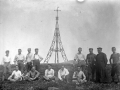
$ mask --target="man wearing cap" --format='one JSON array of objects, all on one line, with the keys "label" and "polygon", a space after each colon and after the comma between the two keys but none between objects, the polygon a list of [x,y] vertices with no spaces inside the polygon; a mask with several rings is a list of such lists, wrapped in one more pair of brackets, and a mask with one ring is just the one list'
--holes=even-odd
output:
[{"label": "man wearing cap", "polygon": [[79,65],[82,69],[84,71],[86,63],[85,61],[85,57],[84,54],[80,53],[82,52],[82,48],[80,46],[78,49],[78,53],[75,55],[74,60],[77,61],[78,67]]},{"label": "man wearing cap", "polygon": [[20,49],[18,49],[18,53],[15,57],[14,60],[15,64],[17,64],[20,71],[23,73],[24,69],[25,57],[22,53],[22,50]]},{"label": "man wearing cap", "polygon": [[107,59],[106,54],[102,52],[102,48],[100,47],[98,48],[97,49],[98,53],[96,57],[96,82],[104,82],[105,79],[106,81],[106,74],[105,70],[107,63]]},{"label": "man wearing cap", "polygon": [[93,52],[93,48],[89,48],[89,52],[91,53],[87,54],[86,60],[88,67],[88,80],[89,82],[91,78],[89,77],[92,76],[92,81],[94,81],[95,69],[96,56]]},{"label": "man wearing cap", "polygon": [[116,52],[116,48],[114,47],[112,47],[112,50],[113,54],[111,54],[110,59],[111,60],[109,60],[112,67],[111,73],[112,79],[113,83],[114,81],[114,77],[116,73],[117,76],[118,81],[119,80],[118,76],[119,78],[119,70],[120,58],[120,54]]},{"label": "man wearing cap", "polygon": [[32,66],[33,54],[31,52],[31,48],[28,48],[28,54],[26,56],[26,63],[27,61],[26,66],[27,72],[29,72],[31,70]]},{"label": "man wearing cap", "polygon": [[7,72],[10,73],[11,73],[11,68],[10,61],[11,63],[11,58],[9,54],[9,50],[6,50],[5,52],[6,54],[3,58],[4,69],[3,74],[3,79],[2,77],[3,81],[5,77]]},{"label": "man wearing cap", "polygon": [[33,57],[33,66],[35,66],[36,70],[39,71],[40,71],[40,63],[43,59],[38,53],[38,52],[39,51],[37,47],[35,50],[35,53]]}]

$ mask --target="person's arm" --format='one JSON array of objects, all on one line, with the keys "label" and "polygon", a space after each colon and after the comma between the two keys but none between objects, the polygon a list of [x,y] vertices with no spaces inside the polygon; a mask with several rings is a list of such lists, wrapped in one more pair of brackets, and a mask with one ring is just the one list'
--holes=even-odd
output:
[{"label": "person's arm", "polygon": [[39,55],[38,55],[40,62],[44,59]]},{"label": "person's arm", "polygon": [[47,70],[45,70],[45,75],[47,78]]},{"label": "person's arm", "polygon": [[73,79],[78,77],[76,77],[76,72],[74,72],[73,75],[72,79],[73,77]]},{"label": "person's arm", "polygon": [[86,65],[88,65],[88,54],[86,57]]},{"label": "person's arm", "polygon": [[107,64],[107,60],[108,62],[106,54],[104,54],[104,60],[106,66]]},{"label": "person's arm", "polygon": [[69,71],[67,69],[63,69],[65,70],[65,76],[69,74]]},{"label": "person's arm", "polygon": [[109,60],[110,64],[112,64],[111,59],[112,61],[112,55],[111,55]]},{"label": "person's arm", "polygon": [[52,76],[54,76],[54,70],[52,68]]},{"label": "person's arm", "polygon": [[86,76],[85,76],[84,72],[82,72],[83,78],[83,80],[86,80]]},{"label": "person's arm", "polygon": [[35,79],[39,77],[40,73],[36,70],[36,74],[34,78]]},{"label": "person's arm", "polygon": [[78,58],[77,53],[74,58],[74,61],[77,61]]},{"label": "person's arm", "polygon": [[58,77],[61,81],[62,80],[60,70],[58,72]]},{"label": "person's arm", "polygon": [[9,80],[12,78],[15,73],[13,70],[12,74],[8,77],[8,81]]},{"label": "person's arm", "polygon": [[17,54],[14,59],[14,64],[18,63],[17,62]]}]

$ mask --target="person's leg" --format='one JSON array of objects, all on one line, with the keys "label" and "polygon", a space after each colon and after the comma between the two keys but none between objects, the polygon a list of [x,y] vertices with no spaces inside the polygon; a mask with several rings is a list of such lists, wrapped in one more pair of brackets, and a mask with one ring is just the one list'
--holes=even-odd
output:
[{"label": "person's leg", "polygon": [[38,60],[36,60],[36,68],[37,66],[36,70],[40,72],[40,61]]},{"label": "person's leg", "polygon": [[4,82],[4,80],[6,76],[7,70],[7,66],[8,65],[4,64],[4,67],[2,79]]},{"label": "person's leg", "polygon": [[68,84],[69,82],[69,75],[66,75],[65,78],[65,80]]},{"label": "person's leg", "polygon": [[100,68],[101,67],[97,66],[96,71],[96,82],[100,82],[101,74],[100,76],[101,72]]},{"label": "person's leg", "polygon": [[9,74],[11,74],[11,65],[9,63],[8,66],[7,66]]},{"label": "person's leg", "polygon": [[112,81],[113,82],[114,82],[115,70],[115,65],[113,63],[111,71]]}]

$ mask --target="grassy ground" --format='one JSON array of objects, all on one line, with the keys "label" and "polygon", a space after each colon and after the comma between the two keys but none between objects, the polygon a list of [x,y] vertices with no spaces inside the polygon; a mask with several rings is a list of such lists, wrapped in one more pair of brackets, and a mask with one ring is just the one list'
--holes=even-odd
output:
[{"label": "grassy ground", "polygon": [[[73,83],[65,84],[67,83],[61,82],[57,83],[53,82],[47,82],[40,80],[39,81],[29,82],[25,81],[13,83],[9,82],[0,82],[0,90],[48,90],[49,87],[56,87],[60,89],[58,90],[120,90],[120,84],[110,83],[112,84],[105,83],[107,84],[100,84],[88,82],[84,84],[77,86]],[[57,77],[57,71],[62,67],[60,66],[65,65],[65,67],[69,70],[70,74],[70,82],[73,74],[74,68],[72,64],[51,64],[53,68],[55,70],[55,74]],[[111,78],[110,76],[111,66],[109,65],[108,64],[106,69],[107,75],[107,81],[110,82]],[[41,72],[40,70],[41,75],[44,75],[44,72],[47,67],[47,64],[41,64]],[[3,66],[0,66],[0,71],[2,72],[3,70]],[[14,69],[14,67],[16,66],[12,65],[12,69]],[[0,75],[2,75],[2,73],[1,73]]]}]

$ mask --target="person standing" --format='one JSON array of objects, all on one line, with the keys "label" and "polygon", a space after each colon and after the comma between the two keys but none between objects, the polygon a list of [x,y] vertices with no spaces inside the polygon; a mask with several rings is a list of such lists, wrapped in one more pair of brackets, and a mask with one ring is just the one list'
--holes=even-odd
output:
[{"label": "person standing", "polygon": [[32,66],[33,54],[31,52],[31,48],[28,48],[28,54],[26,56],[26,63],[27,61],[26,66],[27,72],[29,72],[31,70]]},{"label": "person standing", "polygon": [[22,53],[22,50],[20,49],[18,49],[18,53],[15,57],[14,59],[14,63],[18,65],[19,70],[23,73],[24,69],[25,57]]},{"label": "person standing", "polygon": [[96,56],[93,52],[93,48],[89,48],[89,52],[91,53],[87,54],[86,60],[88,67],[88,81],[90,81],[90,77],[92,76],[92,81],[94,81],[95,70],[96,66],[95,68],[96,58]]},{"label": "person standing", "polygon": [[102,52],[102,48],[100,46],[98,49],[97,47],[98,53],[96,57],[96,82],[100,82],[98,83],[103,82],[106,80],[106,71],[105,73],[107,63],[107,59],[106,54]]},{"label": "person standing", "polygon": [[113,83],[114,81],[115,73],[117,76],[118,81],[119,79],[119,70],[120,58],[120,54],[116,52],[116,48],[114,47],[112,47],[112,49],[113,55],[112,53],[109,60],[112,67],[111,74]]},{"label": "person standing", "polygon": [[11,58],[9,54],[9,50],[6,50],[5,53],[6,54],[3,58],[4,69],[3,72],[3,78],[2,79],[4,80],[6,76],[7,72],[8,73],[10,74],[11,72],[11,68],[10,61],[11,63]]},{"label": "person standing", "polygon": [[78,49],[78,53],[75,55],[74,60],[77,61],[77,65],[81,67],[84,72],[86,64],[84,53],[83,55],[82,52],[82,48],[80,46]]},{"label": "person standing", "polygon": [[36,70],[39,71],[40,71],[40,63],[43,59],[38,53],[38,52],[39,51],[37,47],[35,50],[35,53],[33,57],[33,66],[35,66]]}]

